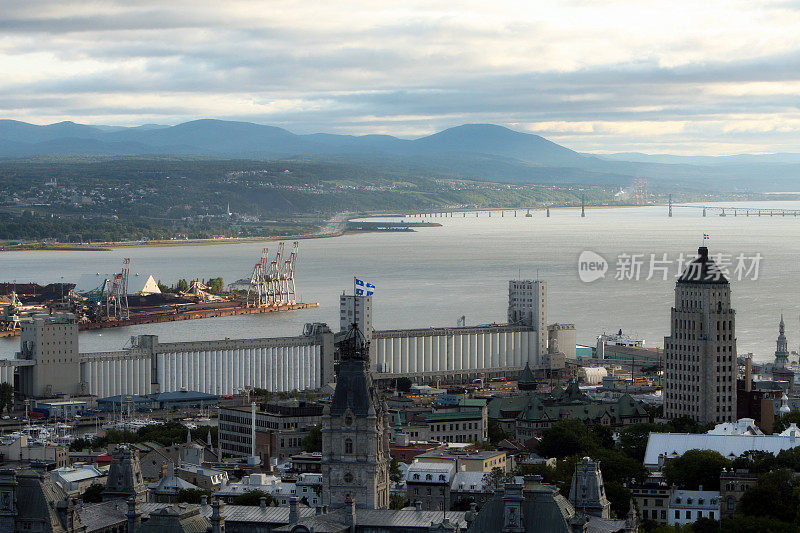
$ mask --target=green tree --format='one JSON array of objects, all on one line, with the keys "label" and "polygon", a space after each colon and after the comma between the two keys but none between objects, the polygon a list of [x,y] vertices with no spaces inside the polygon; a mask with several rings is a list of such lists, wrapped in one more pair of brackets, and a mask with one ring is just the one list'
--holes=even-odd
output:
[{"label": "green tree", "polygon": [[304,450],[310,452],[322,452],[322,433],[320,425],[314,425],[311,429],[308,435],[303,438],[302,445]]},{"label": "green tree", "polygon": [[412,381],[407,377],[401,377],[396,380],[396,389],[400,392],[406,393],[410,391],[412,385]]},{"label": "green tree", "polygon": [[14,399],[14,387],[9,383],[5,382],[0,385],[0,412],[1,414],[4,408],[10,413],[13,409]]},{"label": "green tree", "polygon": [[266,498],[266,506],[277,506],[277,502],[270,494],[260,490],[252,490],[238,496],[233,501],[233,505],[256,506],[260,505],[260,500],[262,497]]},{"label": "green tree", "polygon": [[502,440],[507,439],[508,435],[502,430],[498,422],[494,419],[489,419],[487,428],[489,441],[495,445]]},{"label": "green tree", "polygon": [[208,287],[208,291],[212,293],[218,295],[224,293],[224,282],[222,277],[216,277],[208,280],[206,284]]},{"label": "green tree", "polygon": [[390,464],[389,473],[390,480],[396,483],[400,482],[402,478],[402,474],[399,467],[399,463],[396,458],[392,457]]},{"label": "green tree", "polygon": [[785,430],[792,423],[800,425],[800,411],[790,411],[790,412],[780,416],[781,417],[777,418],[773,424],[773,433],[779,433]]},{"label": "green tree", "polygon": [[206,496],[210,496],[212,493],[212,491],[200,489],[193,489],[182,489],[178,492],[177,497],[177,503],[186,503],[197,504],[201,503],[201,497],[205,495]]},{"label": "green tree", "polygon": [[793,524],[785,522],[769,517],[742,516],[734,519],[729,519],[723,520],[720,530],[726,533],[797,533],[797,527]]},{"label": "green tree", "polygon": [[389,509],[394,510],[402,510],[405,506],[405,501],[404,497],[398,494],[390,494],[389,503]]},{"label": "green tree", "polygon": [[639,423],[624,428],[619,431],[619,447],[626,455],[643,462],[650,433],[655,431],[659,431],[663,428],[656,424]]},{"label": "green tree", "polygon": [[614,516],[618,518],[624,518],[630,510],[630,503],[632,496],[632,491],[619,482],[614,481],[606,482],[604,478],[604,484],[607,497],[611,504],[611,510]]},{"label": "green tree", "polygon": [[629,485],[633,483],[643,483],[647,478],[648,472],[644,465],[635,459],[628,456],[620,450],[617,449],[611,450],[603,448],[597,448],[589,454],[594,459],[600,461],[600,465],[605,482],[616,482]]},{"label": "green tree", "polygon": [[607,449],[613,449],[615,446],[614,433],[610,427],[600,424],[595,424],[590,427],[590,432],[594,439],[600,447]]},{"label": "green tree", "polygon": [[93,484],[86,488],[82,496],[82,501],[85,503],[97,503],[102,501],[102,494],[104,491],[104,485],[98,484]]},{"label": "green tree", "polygon": [[507,475],[504,470],[499,467],[494,467],[491,471],[484,474],[483,479],[484,484],[492,490],[495,490],[503,486],[504,483],[511,477]]},{"label": "green tree", "polygon": [[665,479],[670,485],[674,485],[691,490],[697,490],[701,485],[707,490],[713,490],[719,486],[719,477],[723,468],[731,468],[732,463],[718,452],[711,450],[700,450],[694,449],[686,452],[680,457],[668,461],[664,468]]},{"label": "green tree", "polygon": [[743,515],[758,517],[768,517],[787,522],[799,523],[798,510],[800,502],[798,487],[800,487],[800,483],[796,480],[792,471],[787,469],[778,469],[761,476],[756,484],[746,491],[739,502],[738,509]]},{"label": "green tree", "polygon": [[180,292],[184,292],[188,291],[189,287],[189,285],[186,279],[179,279],[177,282],[175,287],[176,291]]},{"label": "green tree", "polygon": [[587,426],[579,420],[573,419],[566,419],[559,421],[549,429],[543,432],[542,439],[538,446],[539,455],[546,457],[554,457],[561,458],[574,455],[588,455],[589,451],[595,448],[597,444],[595,437],[590,432]]}]

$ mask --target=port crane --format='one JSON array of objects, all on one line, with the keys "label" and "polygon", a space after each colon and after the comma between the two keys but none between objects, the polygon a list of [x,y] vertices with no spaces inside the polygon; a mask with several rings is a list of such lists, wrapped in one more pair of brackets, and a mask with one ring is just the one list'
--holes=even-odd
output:
[{"label": "port crane", "polygon": [[296,259],[297,259],[299,243],[295,241],[288,258],[284,259],[285,243],[281,242],[273,259],[270,261],[268,248],[263,249],[261,257],[255,265],[251,276],[246,305],[254,307],[262,307],[296,303],[296,291],[294,277]]}]

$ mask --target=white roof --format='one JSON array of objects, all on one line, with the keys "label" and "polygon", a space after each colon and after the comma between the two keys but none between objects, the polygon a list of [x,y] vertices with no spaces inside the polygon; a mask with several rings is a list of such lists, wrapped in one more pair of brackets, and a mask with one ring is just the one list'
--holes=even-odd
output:
[{"label": "white roof", "polygon": [[134,274],[128,276],[128,293],[131,295],[137,295],[160,294],[161,292],[155,280],[152,275],[146,275]]},{"label": "white roof", "polygon": [[683,509],[688,508],[692,509],[715,510],[719,508],[720,504],[720,491],[680,490],[674,490],[671,495],[669,507],[671,509],[679,508]]},{"label": "white roof", "polygon": [[746,452],[752,450],[764,451],[777,455],[780,451],[800,446],[800,431],[795,427],[795,431],[787,430],[788,435],[748,435],[726,434],[721,435],[709,434],[663,433],[650,433],[644,460],[644,465],[653,468],[659,465],[659,456],[663,454],[666,459],[678,457],[691,449],[714,450],[729,458],[739,457]]},{"label": "white roof", "polygon": [[743,418],[733,422],[728,422],[717,424],[714,429],[707,432],[708,434],[717,435],[762,435],[763,433],[757,426],[754,419],[750,418]]},{"label": "white roof", "polygon": [[459,471],[454,475],[450,490],[464,492],[485,492],[485,485],[484,480],[485,472],[471,471]]}]

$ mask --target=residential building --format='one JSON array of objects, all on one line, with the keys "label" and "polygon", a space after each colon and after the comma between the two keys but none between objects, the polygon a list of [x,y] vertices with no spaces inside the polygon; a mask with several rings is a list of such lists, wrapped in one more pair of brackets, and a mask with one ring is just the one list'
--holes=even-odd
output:
[{"label": "residential building", "polygon": [[106,484],[109,467],[100,467],[93,465],[77,465],[57,468],[49,472],[51,478],[58,483],[67,491],[71,493],[83,493],[90,486],[94,484]]},{"label": "residential building", "polygon": [[182,462],[175,470],[175,475],[180,478],[204,490],[216,491],[228,483],[228,474],[226,471],[187,462]]},{"label": "residential building", "polygon": [[[321,404],[296,400],[266,402],[258,404],[256,412],[256,453],[261,459],[262,464],[268,464],[270,458],[283,459],[303,451],[303,440],[310,432],[313,427],[321,424],[323,409]],[[236,407],[221,407],[219,415],[219,445],[223,456],[246,457],[251,454],[252,416],[250,405]]]},{"label": "residential building", "polygon": [[412,502],[420,501],[422,510],[449,510],[451,503],[450,490],[456,470],[455,462],[415,462],[410,464],[405,476],[406,488],[406,498]]},{"label": "residential building", "polygon": [[490,451],[492,450],[481,451],[473,449],[467,450],[451,450],[447,449],[443,450],[437,449],[418,455],[415,459],[414,464],[423,462],[432,463],[451,463],[455,465],[457,471],[490,472],[494,468],[499,468],[505,473],[507,469],[507,454],[503,451]]},{"label": "residential building", "polygon": [[668,525],[678,525],[691,524],[701,518],[707,518],[713,520],[720,520],[720,491],[704,491],[701,486],[701,490],[673,490],[670,500],[667,516],[667,521]]},{"label": "residential building", "polygon": [[55,468],[63,467],[69,465],[69,456],[68,447],[59,445],[43,444],[35,443],[30,440],[27,435],[21,435],[8,438],[0,441],[0,454],[5,462],[35,463],[41,465],[45,465]]},{"label": "residential building", "polygon": [[429,440],[440,442],[456,442],[460,443],[475,442],[484,442],[489,439],[485,411],[477,410],[459,412],[441,412],[431,413],[424,416],[427,426]]},{"label": "residential building", "polygon": [[641,513],[641,518],[664,525],[668,523],[667,515],[670,501],[671,490],[670,486],[660,477],[651,477],[644,483],[640,485],[636,485],[632,487],[633,498]]},{"label": "residential building", "polygon": [[688,264],[676,283],[674,305],[671,311],[670,336],[665,337],[664,373],[664,416],[668,419],[688,417],[702,423],[733,421],[736,417],[736,386],[737,364],[735,328],[735,312],[731,307],[730,283],[710,255],[707,247],[700,247],[696,258]]}]

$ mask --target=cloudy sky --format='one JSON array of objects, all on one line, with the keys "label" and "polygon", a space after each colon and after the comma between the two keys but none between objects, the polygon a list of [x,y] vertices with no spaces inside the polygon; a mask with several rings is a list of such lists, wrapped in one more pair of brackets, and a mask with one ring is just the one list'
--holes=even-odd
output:
[{"label": "cloudy sky", "polygon": [[579,151],[641,151],[653,153],[722,154],[749,152],[800,152],[800,2],[784,1],[523,1],[311,1],[278,0],[265,2],[181,0],[155,2],[139,0],[82,2],[0,0],[0,117],[42,124],[65,120],[93,124],[134,125],[146,123],[173,124],[197,118],[226,118],[278,125],[295,132],[384,133],[411,138],[463,123],[494,123],[539,134]]}]

